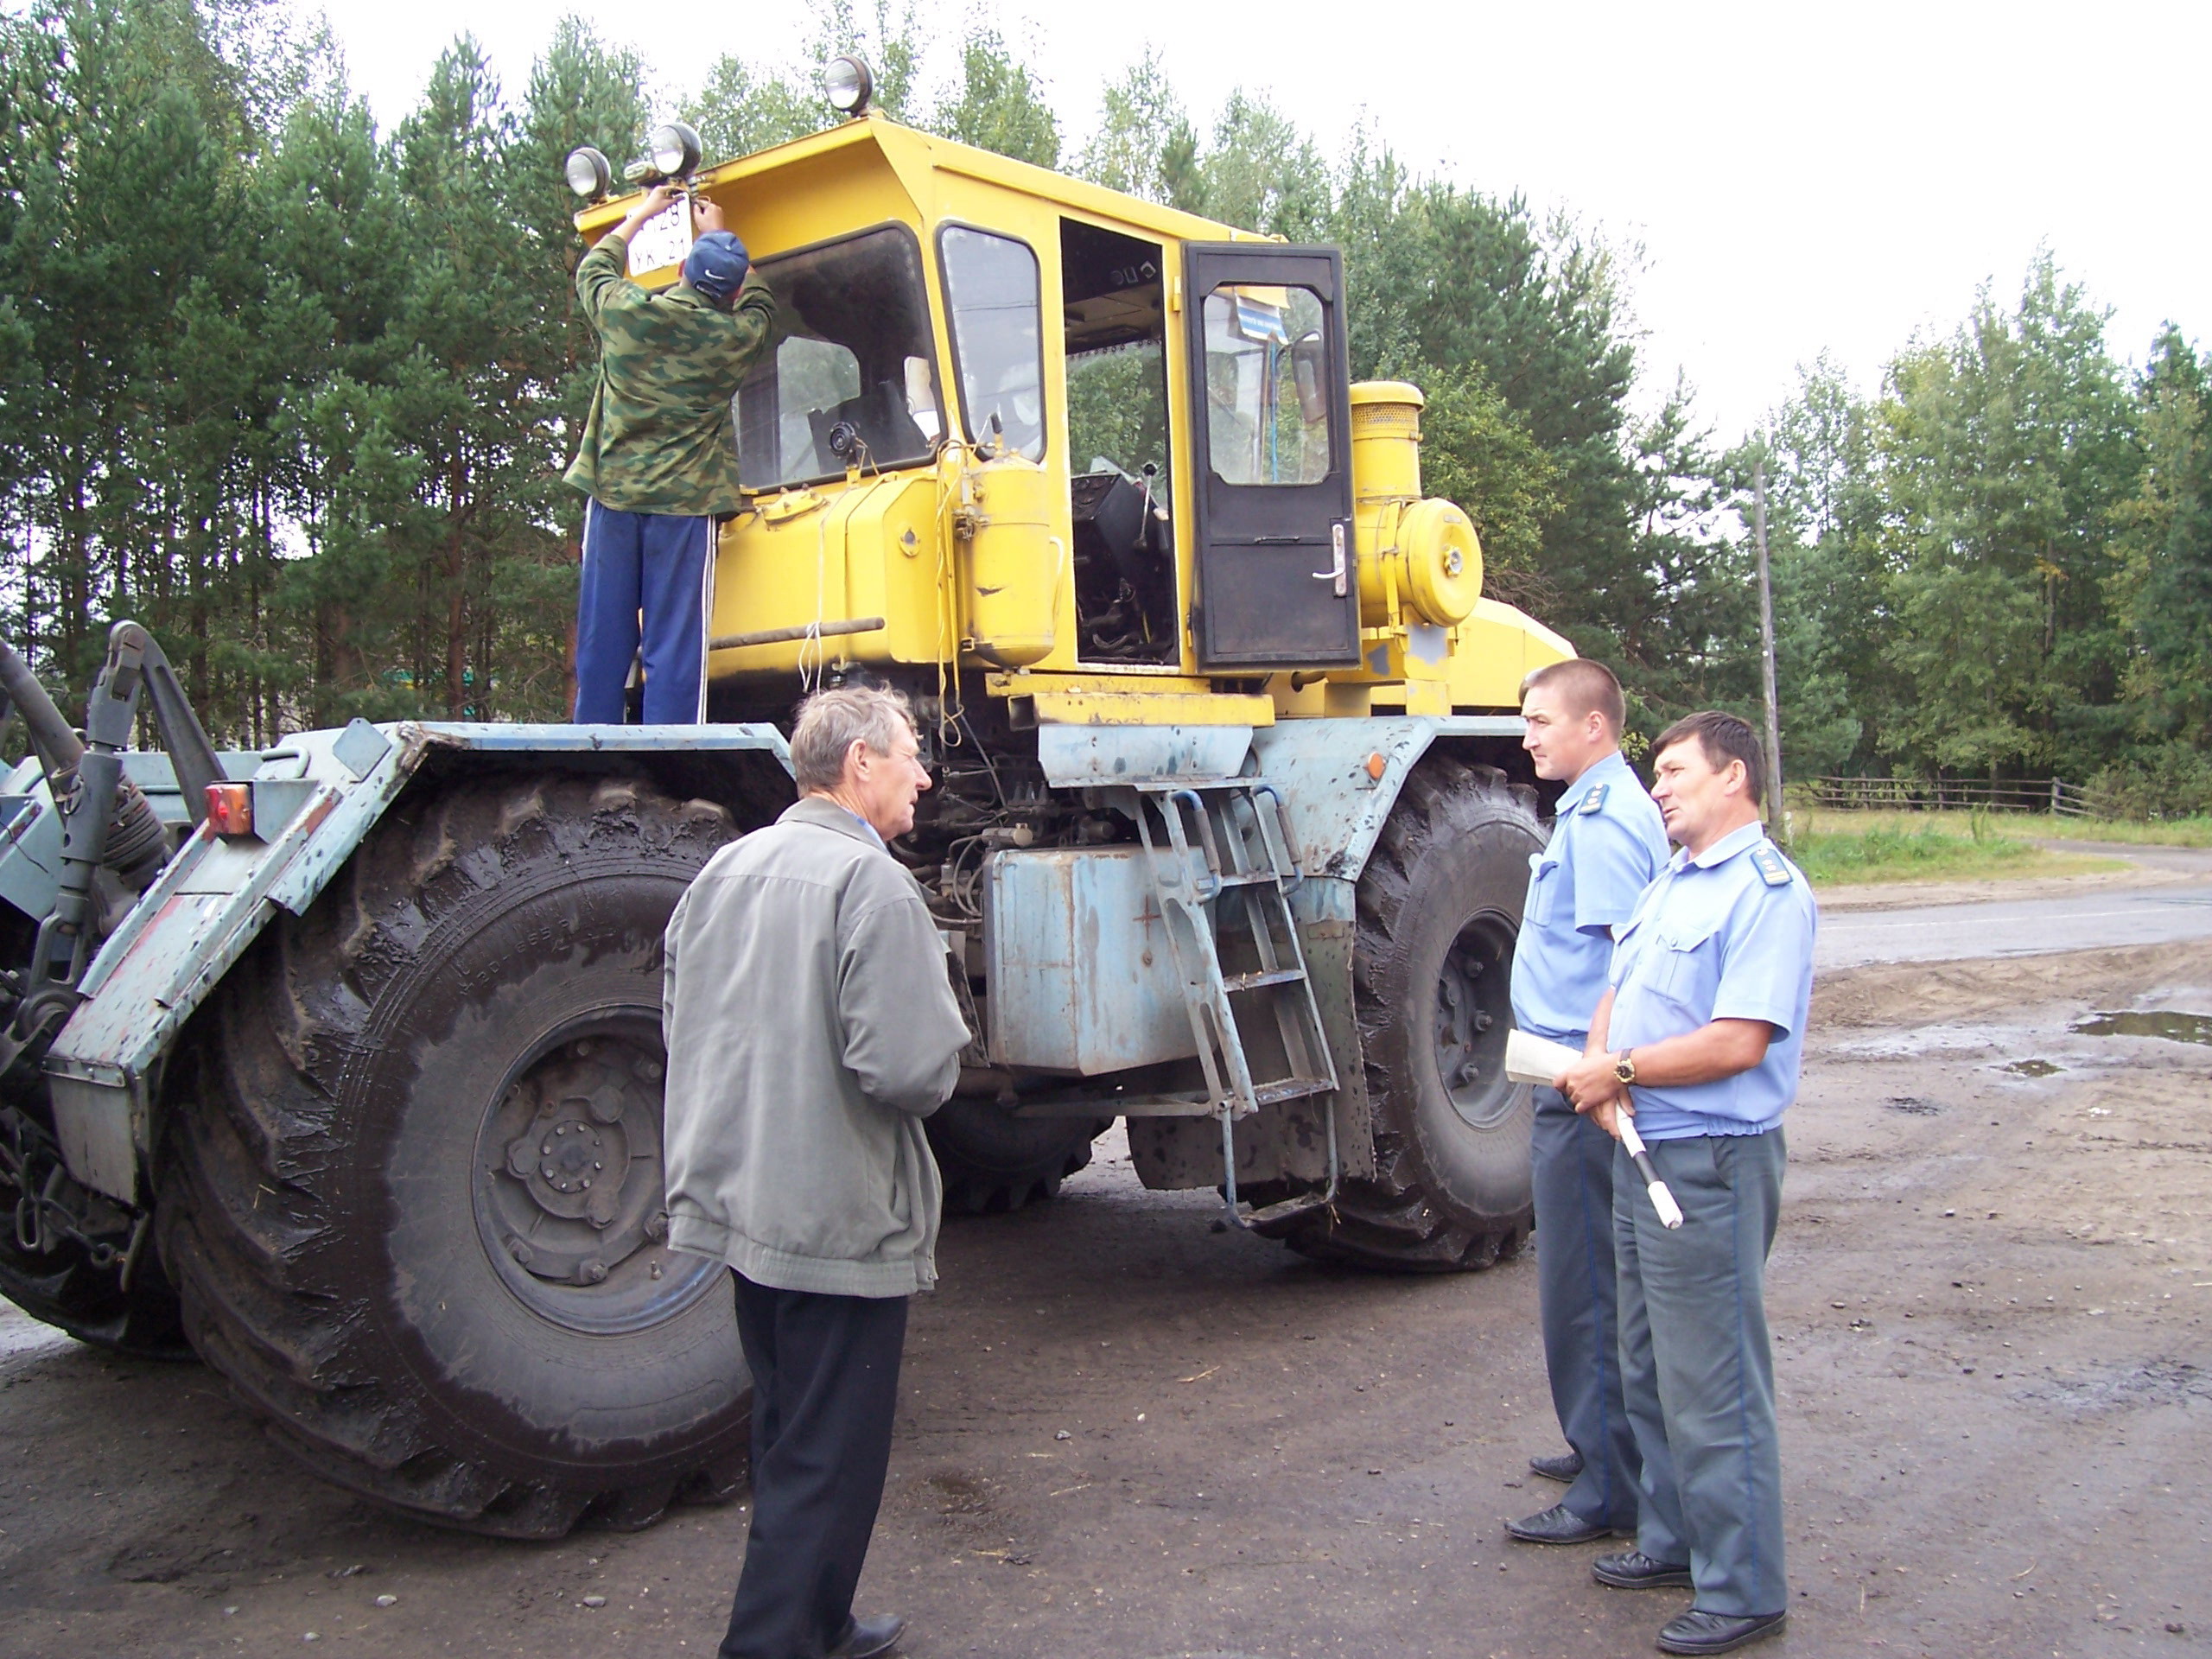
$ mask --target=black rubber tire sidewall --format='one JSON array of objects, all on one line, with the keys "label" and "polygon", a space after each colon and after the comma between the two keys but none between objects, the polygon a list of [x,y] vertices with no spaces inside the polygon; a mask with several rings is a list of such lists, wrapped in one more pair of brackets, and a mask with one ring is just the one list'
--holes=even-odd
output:
[{"label": "black rubber tire sidewall", "polygon": [[1109,1122],[1053,1117],[1018,1118],[994,1101],[955,1097],[925,1121],[931,1145],[940,1168],[948,1210],[973,1214],[1018,1209],[1033,1198],[1056,1196],[1060,1181],[1090,1163],[1092,1141]]},{"label": "black rubber tire sidewall", "polygon": [[[1495,1233],[1527,1229],[1532,1215],[1530,1154],[1533,1107],[1529,1089],[1516,1085],[1510,1107],[1481,1129],[1468,1123],[1452,1102],[1439,1071],[1435,1050],[1436,988],[1446,954],[1465,926],[1479,918],[1490,919],[1510,940],[1517,929],[1529,874],[1528,855],[1542,846],[1532,826],[1513,811],[1467,811],[1484,803],[1461,801],[1447,817],[1454,832],[1437,836],[1409,872],[1411,891],[1401,917],[1395,959],[1383,980],[1392,1017],[1369,1040],[1395,1085],[1379,1103],[1391,1128],[1409,1139],[1423,1173],[1422,1192],[1472,1230]],[[1491,973],[1510,972],[1510,950]]]},{"label": "black rubber tire sidewall", "polygon": [[[364,1126],[344,1181],[362,1224],[342,1227],[334,1278],[365,1301],[385,1344],[406,1363],[414,1393],[437,1439],[511,1470],[564,1485],[652,1482],[743,1443],[748,1386],[728,1283],[717,1282],[670,1321],[615,1338],[565,1330],[522,1305],[487,1261],[471,1202],[478,1131],[518,1058],[580,1018],[620,1010],[658,1023],[662,923],[686,885],[661,868],[605,860],[586,872],[551,871],[542,883],[501,890],[496,913],[459,917],[388,988],[372,1027],[377,1051],[337,1121]],[[652,1454],[673,1434],[683,1441],[674,1453]]]}]

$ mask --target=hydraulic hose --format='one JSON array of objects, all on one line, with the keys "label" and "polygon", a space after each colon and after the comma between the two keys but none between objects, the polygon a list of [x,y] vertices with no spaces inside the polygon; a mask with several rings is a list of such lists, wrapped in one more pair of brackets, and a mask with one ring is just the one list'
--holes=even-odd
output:
[{"label": "hydraulic hose", "polygon": [[[75,782],[86,747],[22,658],[10,645],[0,640],[0,688],[22,720],[33,749],[38,757],[58,808]],[[127,886],[138,892],[149,884],[168,860],[167,832],[137,785],[122,779],[118,786],[102,862],[115,870]]]}]

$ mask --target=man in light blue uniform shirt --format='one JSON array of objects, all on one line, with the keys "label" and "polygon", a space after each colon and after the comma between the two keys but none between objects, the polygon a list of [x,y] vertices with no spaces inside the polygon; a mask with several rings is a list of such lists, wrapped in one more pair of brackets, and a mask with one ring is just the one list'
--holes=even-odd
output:
[{"label": "man in light blue uniform shirt", "polygon": [[[1573,658],[1535,671],[1522,683],[1524,742],[1540,779],[1566,780],[1548,848],[1531,858],[1531,877],[1512,966],[1511,1003],[1518,1028],[1580,1049],[1605,986],[1615,927],[1624,925],[1667,854],[1661,814],[1618,750],[1625,703],[1617,678],[1600,664]],[[1509,1523],[1510,1533],[1529,1542],[1572,1544],[1633,1530],[1637,1517],[1635,1447],[1623,1408],[1616,1329],[1612,1139],[1551,1088],[1535,1089],[1532,1157],[1541,1319],[1551,1395],[1569,1453],[1529,1459],[1535,1471],[1569,1484],[1558,1505]]]},{"label": "man in light blue uniform shirt", "polygon": [[1664,1228],[1624,1152],[1616,1156],[1615,1227],[1624,1395],[1640,1459],[1637,1547],[1593,1562],[1599,1581],[1624,1588],[1689,1584],[1693,1607],[1660,1629],[1657,1645],[1672,1654],[1720,1654],[1780,1631],[1787,1615],[1779,1452],[1763,1274],[1776,1229],[1785,1159],[1782,1120],[1796,1093],[1810,995],[1816,910],[1806,880],[1764,835],[1758,818],[1764,767],[1751,728],[1732,715],[1705,712],[1675,723],[1654,745],[1654,795],[1681,849],[1643,897],[1619,940],[1583,1059],[1554,1081],[1576,1107],[1617,1135],[1618,1112],[1629,1111],[1687,1218],[1679,1230]]}]

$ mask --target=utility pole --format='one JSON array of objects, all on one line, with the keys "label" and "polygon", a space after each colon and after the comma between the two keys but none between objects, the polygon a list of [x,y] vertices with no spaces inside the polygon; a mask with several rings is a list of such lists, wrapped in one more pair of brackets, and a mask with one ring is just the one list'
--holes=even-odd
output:
[{"label": "utility pole", "polygon": [[1764,720],[1764,741],[1768,791],[1767,813],[1771,836],[1785,846],[1789,844],[1788,823],[1783,806],[1783,778],[1779,738],[1775,644],[1768,545],[1764,460],[1763,452],[1755,461],[1755,537],[1757,551]]}]

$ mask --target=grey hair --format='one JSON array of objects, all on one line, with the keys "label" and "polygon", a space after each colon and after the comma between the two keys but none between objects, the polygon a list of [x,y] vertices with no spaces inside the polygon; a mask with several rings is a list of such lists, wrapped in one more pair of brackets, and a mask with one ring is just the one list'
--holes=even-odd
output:
[{"label": "grey hair", "polygon": [[807,698],[801,708],[790,744],[796,785],[801,794],[834,790],[842,780],[846,757],[854,741],[863,741],[873,753],[890,756],[901,733],[918,735],[908,697],[896,690],[878,686],[849,686],[817,691]]}]

